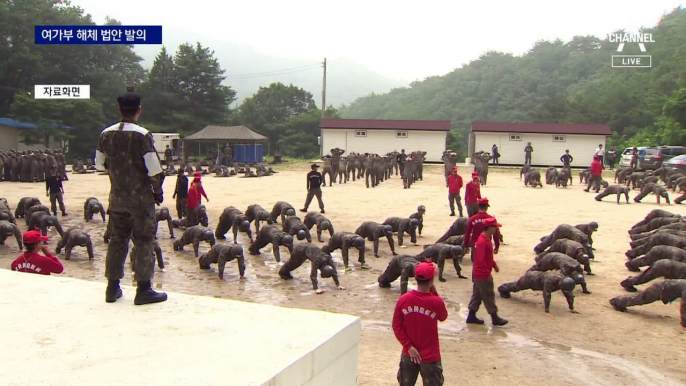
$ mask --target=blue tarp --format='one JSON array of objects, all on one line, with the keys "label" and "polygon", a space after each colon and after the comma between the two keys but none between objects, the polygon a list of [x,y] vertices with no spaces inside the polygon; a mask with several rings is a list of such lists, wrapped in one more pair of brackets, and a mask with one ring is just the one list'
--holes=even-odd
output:
[{"label": "blue tarp", "polygon": [[[10,118],[0,118],[0,125],[2,125],[19,129],[28,129],[32,130],[39,129],[39,128],[36,124],[23,122]],[[71,127],[63,125],[58,124],[53,122],[51,125],[56,128],[66,130],[71,129]]]},{"label": "blue tarp", "polygon": [[241,163],[259,163],[263,162],[263,144],[235,144],[234,147],[234,158],[236,162]]}]

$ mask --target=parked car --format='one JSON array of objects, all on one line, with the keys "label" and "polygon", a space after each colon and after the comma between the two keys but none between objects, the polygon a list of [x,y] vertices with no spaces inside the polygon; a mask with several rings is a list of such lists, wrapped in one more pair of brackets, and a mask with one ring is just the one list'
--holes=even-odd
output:
[{"label": "parked car", "polygon": [[[620,159],[619,166],[622,167],[630,167],[631,165],[631,160],[633,152],[633,148],[631,146],[630,148],[626,148],[622,153]],[[640,162],[642,161],[645,151],[648,147],[637,147],[637,148],[639,152],[639,163],[638,167],[640,167]]]},{"label": "parked car", "polygon": [[686,147],[682,146],[660,146],[656,147],[650,147],[646,149],[643,159],[640,162],[640,168],[646,170],[654,170],[660,168],[664,162],[676,156],[686,154]]},{"label": "parked car", "polygon": [[682,155],[678,155],[666,161],[662,164],[665,169],[673,170],[678,173],[682,173],[682,174],[686,175],[686,154]]}]

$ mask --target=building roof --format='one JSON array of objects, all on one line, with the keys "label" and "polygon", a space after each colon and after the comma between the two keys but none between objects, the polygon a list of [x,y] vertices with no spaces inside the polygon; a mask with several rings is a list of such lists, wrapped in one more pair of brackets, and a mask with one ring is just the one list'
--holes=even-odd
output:
[{"label": "building roof", "polygon": [[208,125],[204,129],[182,139],[192,141],[215,141],[234,142],[247,141],[251,142],[262,141],[266,141],[268,138],[253,131],[245,126],[216,126]]},{"label": "building roof", "polygon": [[[24,129],[35,130],[41,128],[35,124],[31,123],[23,122],[10,118],[0,118],[0,125],[2,125],[18,129]],[[56,128],[67,130],[72,127],[63,125],[53,122],[51,122],[50,125]]]},{"label": "building roof", "polygon": [[385,130],[407,130],[430,131],[450,131],[452,123],[448,120],[389,120],[367,119],[321,119],[320,128],[329,129],[362,129]]},{"label": "building roof", "polygon": [[546,123],[528,123],[498,122],[474,121],[471,127],[471,132],[500,132],[523,133],[561,134],[607,135],[611,135],[612,131],[608,125],[592,124],[568,124]]}]

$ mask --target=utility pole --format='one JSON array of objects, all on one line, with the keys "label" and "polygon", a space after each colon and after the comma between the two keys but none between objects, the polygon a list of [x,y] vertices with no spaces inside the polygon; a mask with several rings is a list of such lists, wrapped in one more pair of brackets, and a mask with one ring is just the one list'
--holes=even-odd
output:
[{"label": "utility pole", "polygon": [[326,100],[326,75],[327,63],[326,58],[324,58],[323,65],[323,78],[322,99],[322,108],[321,110],[322,114],[321,118],[323,119],[325,118]]}]

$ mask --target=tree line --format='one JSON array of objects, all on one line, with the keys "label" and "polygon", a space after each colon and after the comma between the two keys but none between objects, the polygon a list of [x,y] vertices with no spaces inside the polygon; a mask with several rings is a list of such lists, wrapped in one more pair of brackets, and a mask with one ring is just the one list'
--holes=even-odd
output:
[{"label": "tree line", "polygon": [[[236,99],[236,93],[225,81],[224,70],[209,47],[204,47],[201,43],[180,45],[174,54],[162,47],[149,71],[141,66],[143,59],[135,53],[132,45],[34,45],[34,25],[96,25],[83,9],[62,0],[23,0],[0,3],[0,117],[9,117],[36,124],[41,130],[22,130],[22,140],[26,145],[47,144],[46,138],[69,139],[69,156],[91,156],[95,148],[100,130],[118,121],[116,96],[132,85],[143,97],[143,112],[139,124],[155,132],[177,132],[185,137],[209,125],[227,126],[244,125],[269,138],[268,150],[280,150],[284,156],[309,157],[319,154],[317,142],[321,112],[316,106],[312,94],[292,85],[277,83],[262,88],[234,109],[229,108]],[[91,98],[86,100],[57,100],[35,99],[33,93],[35,84],[74,84],[91,86]],[[326,109],[326,117],[337,117],[338,113],[332,106]],[[105,25],[122,25],[120,21],[108,18]],[[60,126],[69,126],[70,130],[61,130]]]},{"label": "tree line", "polygon": [[[618,147],[686,144],[686,10],[677,8],[663,17],[655,27],[643,29],[644,33],[652,33],[655,43],[646,43],[646,53],[639,52],[638,44],[627,43],[622,53],[617,52],[618,44],[592,36],[578,36],[567,42],[561,40],[537,42],[526,54],[520,56],[499,52],[487,52],[478,59],[443,76],[436,76],[412,83],[409,87],[395,89],[384,95],[369,95],[341,108],[340,112],[346,118],[391,119],[446,119],[452,121],[453,129],[450,134],[448,146],[455,150],[466,151],[471,122],[479,120],[491,121],[608,124],[613,132],[608,145]],[[652,68],[612,68],[611,57],[618,54],[648,54],[652,56]]]}]

